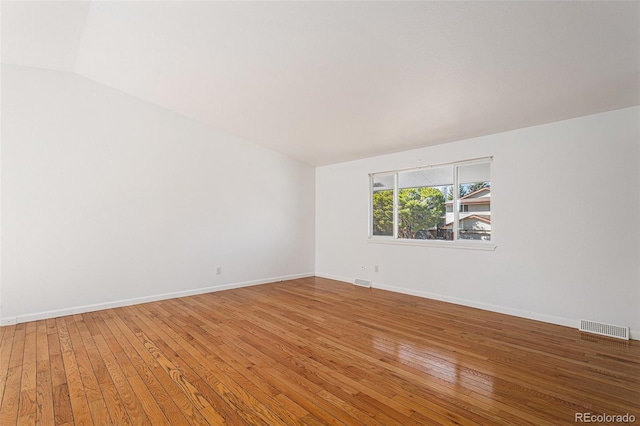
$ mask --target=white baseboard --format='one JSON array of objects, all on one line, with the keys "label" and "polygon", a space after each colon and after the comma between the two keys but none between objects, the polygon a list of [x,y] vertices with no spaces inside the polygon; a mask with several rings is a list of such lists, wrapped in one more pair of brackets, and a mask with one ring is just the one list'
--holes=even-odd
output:
[{"label": "white baseboard", "polygon": [[0,326],[10,325],[27,322],[78,314],[95,311],[163,300],[219,291],[282,281],[316,276],[313,272],[283,276],[221,285],[160,294],[103,303],[73,307],[62,309],[2,318],[0,320]]},{"label": "white baseboard", "polygon": [[[517,309],[471,300],[447,296],[439,294],[383,284],[374,280],[372,286],[374,288],[431,299],[484,310],[543,322],[558,325],[579,329],[580,320],[549,315]],[[314,274],[319,277],[353,284],[355,278],[346,277],[320,273]],[[630,329],[630,338],[633,340],[640,340],[640,333],[635,333]]]},{"label": "white baseboard", "polygon": [[351,278],[332,275],[328,274],[316,273],[315,276],[317,277],[324,278],[347,283],[353,284],[355,280],[355,278]]},{"label": "white baseboard", "polygon": [[567,318],[559,317],[496,305],[471,300],[452,297],[438,294],[382,284],[374,282],[374,288],[377,288],[390,291],[417,296],[426,298],[484,310],[499,313],[505,314],[528,319],[570,327],[578,328],[579,324],[579,320],[575,320]]},{"label": "white baseboard", "polygon": [[[258,285],[287,280],[317,276],[318,277],[353,284],[356,278],[346,277],[328,274],[310,272],[306,273],[276,277],[228,284],[183,291],[167,293],[104,303],[83,306],[4,318],[0,318],[0,326],[10,325],[20,323],[83,313],[88,312],[131,305],[213,292],[236,288]],[[496,305],[465,299],[458,298],[401,287],[388,285],[374,281],[371,286],[374,288],[456,304],[543,322],[575,328],[579,327],[580,320],[554,316]],[[640,340],[640,334],[630,329],[630,339],[635,340]]]}]

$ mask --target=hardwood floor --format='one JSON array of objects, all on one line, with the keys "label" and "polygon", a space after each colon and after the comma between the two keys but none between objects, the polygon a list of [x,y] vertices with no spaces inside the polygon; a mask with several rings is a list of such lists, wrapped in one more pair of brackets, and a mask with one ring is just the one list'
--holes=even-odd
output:
[{"label": "hardwood floor", "polygon": [[0,328],[0,425],[136,424],[333,425],[514,424],[518,425],[575,424],[575,413],[622,415],[629,413],[640,423],[640,342],[611,340],[582,334],[576,330],[400,294],[354,286],[320,278],[308,278],[21,324]]}]

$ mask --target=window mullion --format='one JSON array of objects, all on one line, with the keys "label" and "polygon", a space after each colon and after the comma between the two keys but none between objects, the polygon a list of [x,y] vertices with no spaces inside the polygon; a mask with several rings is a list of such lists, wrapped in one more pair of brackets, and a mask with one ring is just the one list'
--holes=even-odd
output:
[{"label": "window mullion", "polygon": [[398,237],[398,228],[399,224],[398,219],[399,215],[398,214],[398,173],[394,173],[394,181],[393,204],[393,236],[396,240]]},{"label": "window mullion", "polygon": [[458,166],[454,166],[453,187],[453,218],[452,229],[453,241],[459,240],[458,239],[459,212],[460,209],[459,192],[459,187]]},{"label": "window mullion", "polygon": [[373,209],[374,211],[373,202],[373,191],[374,175],[369,173],[369,207],[368,230],[368,234],[369,238],[373,237],[374,233],[374,228]]}]

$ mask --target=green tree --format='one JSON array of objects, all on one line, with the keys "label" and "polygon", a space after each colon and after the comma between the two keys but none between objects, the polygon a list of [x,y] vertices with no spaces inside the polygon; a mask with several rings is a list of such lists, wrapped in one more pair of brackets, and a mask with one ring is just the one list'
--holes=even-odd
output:
[{"label": "green tree", "polygon": [[490,182],[477,182],[475,183],[466,185],[467,189],[467,194],[472,193],[481,189],[484,188],[490,187]]},{"label": "green tree", "polygon": [[[446,187],[446,197],[449,201],[453,200],[454,196],[454,194],[453,185],[450,185]],[[461,184],[460,189],[461,192],[458,194],[462,194],[463,189]]]},{"label": "green tree", "polygon": [[377,191],[373,193],[373,235],[393,235],[393,190],[383,190],[381,191]]},{"label": "green tree", "polygon": [[[490,182],[478,182],[470,184],[463,184],[459,185],[459,199],[482,188],[490,187]],[[453,200],[453,186],[447,186],[447,200]]]},{"label": "green tree", "polygon": [[398,196],[398,218],[399,220],[398,233],[399,238],[415,239],[419,231],[426,230],[435,226],[439,223],[441,217],[445,212],[445,197],[442,192],[435,188],[429,187],[422,187],[420,188],[409,188],[400,190]]}]

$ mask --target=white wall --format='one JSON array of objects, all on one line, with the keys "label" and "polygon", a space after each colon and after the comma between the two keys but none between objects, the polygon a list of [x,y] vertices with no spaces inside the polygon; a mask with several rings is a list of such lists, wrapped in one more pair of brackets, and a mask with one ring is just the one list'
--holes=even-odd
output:
[{"label": "white wall", "polygon": [[[374,286],[576,327],[582,318],[631,327],[633,338],[640,338],[640,231],[636,225],[640,212],[640,130],[640,107],[626,109],[437,146],[328,166],[316,169],[316,271],[318,275],[350,281],[357,277],[373,280]],[[368,173],[475,158],[494,155],[492,174],[492,230],[496,251],[484,251],[378,244],[367,241]],[[379,265],[379,273],[373,272],[373,265]]]},{"label": "white wall", "polygon": [[[573,326],[582,318],[631,326],[634,339],[640,334],[640,230],[634,226],[640,214],[640,108],[636,107],[449,144],[318,168],[315,173],[315,211],[313,168],[73,74],[2,65],[2,167],[0,320],[3,324],[159,298],[310,274],[314,272],[314,221],[316,274],[350,281],[356,277],[373,279],[375,286]],[[494,252],[376,244],[367,242],[368,173],[478,157],[493,155],[492,198],[493,235],[497,248]],[[215,275],[216,265],[223,266],[223,275]]]},{"label": "white wall", "polygon": [[[282,155],[213,130],[197,122],[73,74],[2,65],[2,261],[1,284],[3,324],[135,302],[302,275],[314,274],[314,169]],[[223,268],[221,276],[214,273],[217,265]]]}]

